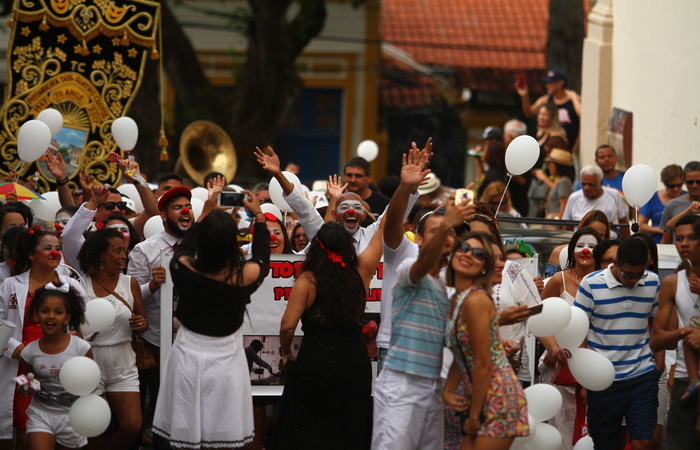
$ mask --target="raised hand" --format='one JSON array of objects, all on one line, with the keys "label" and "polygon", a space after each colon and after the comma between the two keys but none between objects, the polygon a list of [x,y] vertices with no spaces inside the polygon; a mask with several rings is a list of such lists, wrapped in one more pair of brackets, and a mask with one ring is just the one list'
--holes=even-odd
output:
[{"label": "raised hand", "polygon": [[55,157],[51,151],[46,151],[45,155],[45,159],[49,172],[54,176],[56,180],[64,180],[66,177],[66,166],[61,153],[57,152]]},{"label": "raised hand", "polygon": [[347,187],[347,183],[341,186],[341,179],[338,175],[329,176],[327,183],[327,190],[328,194],[331,198],[335,199],[339,198]]},{"label": "raised hand", "polygon": [[92,195],[90,201],[94,203],[96,207],[107,201],[110,194],[109,187],[102,185],[100,186],[96,186],[92,191]]},{"label": "raised hand", "polygon": [[247,195],[243,200],[244,206],[252,213],[255,218],[258,214],[262,214],[260,203],[258,199],[252,191],[245,190],[241,191]]},{"label": "raised hand", "polygon": [[429,155],[417,149],[414,142],[413,147],[407,154],[402,155],[402,168],[400,176],[401,182],[412,187],[414,189],[421,185],[425,181],[426,177],[430,171],[430,169],[424,169],[428,166]]},{"label": "raised hand", "polygon": [[258,162],[262,167],[265,170],[269,172],[273,175],[280,174],[281,172],[281,166],[279,158],[274,151],[269,145],[264,151],[257,147],[254,153]]},{"label": "raised hand", "polygon": [[223,191],[224,183],[224,177],[218,176],[209,181],[207,184],[208,196],[209,201],[217,202],[217,196]]},{"label": "raised hand", "polygon": [[95,177],[92,175],[88,173],[83,172],[79,174],[79,183],[84,192],[88,191],[92,191],[94,187]]}]

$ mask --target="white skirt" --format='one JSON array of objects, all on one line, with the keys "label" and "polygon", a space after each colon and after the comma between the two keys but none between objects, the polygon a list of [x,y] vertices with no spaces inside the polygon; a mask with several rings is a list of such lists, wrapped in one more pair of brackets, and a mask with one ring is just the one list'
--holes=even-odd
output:
[{"label": "white skirt", "polygon": [[227,337],[214,337],[201,335],[181,326],[165,364],[153,424],[153,432],[169,441],[171,447],[186,449],[219,449],[244,447],[252,442],[254,433],[252,397],[241,329]]}]

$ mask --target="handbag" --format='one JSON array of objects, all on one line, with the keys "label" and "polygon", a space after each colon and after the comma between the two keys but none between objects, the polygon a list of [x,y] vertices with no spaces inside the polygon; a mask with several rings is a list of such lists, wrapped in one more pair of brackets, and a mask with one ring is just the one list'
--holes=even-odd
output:
[{"label": "handbag", "polygon": [[[135,331],[132,330],[132,338],[131,342],[132,348],[136,356],[136,363],[137,369],[142,370],[150,369],[156,365],[157,361],[155,356],[150,348],[143,338]],[[133,310],[125,299],[115,292],[103,285],[100,281],[93,279],[93,280],[109,293],[120,300],[129,310],[133,315]]]}]

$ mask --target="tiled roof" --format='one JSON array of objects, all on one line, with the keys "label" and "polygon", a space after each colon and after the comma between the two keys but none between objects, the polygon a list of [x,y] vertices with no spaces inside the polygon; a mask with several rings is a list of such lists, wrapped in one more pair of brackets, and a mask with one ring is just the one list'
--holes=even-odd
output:
[{"label": "tiled roof", "polygon": [[[448,67],[456,88],[466,87],[493,92],[514,92],[513,85],[518,74],[526,73],[533,94],[543,93],[543,86],[532,81],[541,79],[546,71],[546,51],[549,15],[549,0],[382,0],[382,40],[404,51],[417,63],[437,71]],[[416,72],[384,51],[383,58],[382,104],[387,107],[410,108],[431,105],[438,91],[436,78]],[[584,0],[584,10],[590,11],[590,0]]]},{"label": "tiled roof", "polygon": [[549,0],[382,0],[382,39],[407,51],[420,63],[455,67],[510,69],[514,70],[545,69],[545,57],[547,34]]}]

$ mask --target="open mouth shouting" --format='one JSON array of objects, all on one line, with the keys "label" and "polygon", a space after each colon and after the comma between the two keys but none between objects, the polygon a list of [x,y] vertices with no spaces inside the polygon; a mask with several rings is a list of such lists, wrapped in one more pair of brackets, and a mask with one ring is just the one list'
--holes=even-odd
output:
[{"label": "open mouth shouting", "polygon": [[190,227],[192,220],[191,222],[190,211],[191,211],[188,207],[184,207],[180,212],[180,214],[178,218],[178,224],[181,229],[186,230]]},{"label": "open mouth shouting", "polygon": [[337,206],[336,210],[338,221],[349,233],[353,234],[359,230],[361,223],[364,218],[364,210],[361,202],[356,199],[346,199]]}]

